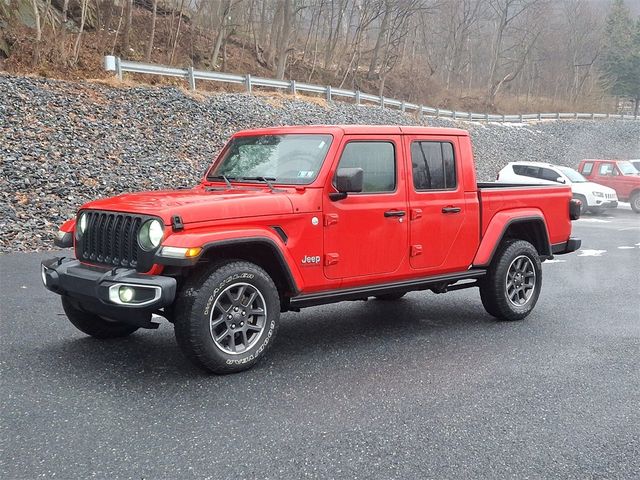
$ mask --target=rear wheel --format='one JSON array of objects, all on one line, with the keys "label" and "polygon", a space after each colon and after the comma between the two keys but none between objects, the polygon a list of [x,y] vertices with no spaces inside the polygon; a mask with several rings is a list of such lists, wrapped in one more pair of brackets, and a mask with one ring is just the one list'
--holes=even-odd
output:
[{"label": "rear wheel", "polygon": [[243,261],[231,261],[213,267],[198,277],[192,279],[182,289],[175,307],[175,333],[177,341],[185,355],[195,364],[206,370],[219,374],[234,373],[250,368],[262,358],[274,340],[279,322],[280,310],[279,293],[273,281],[265,271],[255,264]]},{"label": "rear wheel", "polygon": [[630,200],[630,204],[633,211],[637,213],[640,213],[640,191],[636,191],[631,195]]},{"label": "rear wheel", "polygon": [[536,249],[528,242],[521,240],[507,240],[501,247],[492,261],[486,276],[480,281],[480,293],[482,302],[487,312],[498,319],[511,321],[525,318],[533,309],[538,299],[542,283],[542,276],[541,263]]},{"label": "rear wheel", "polygon": [[62,305],[66,315],[72,324],[79,330],[88,335],[101,339],[119,338],[127,336],[136,331],[138,327],[122,322],[106,319],[94,314],[84,311],[67,297],[62,295]]}]

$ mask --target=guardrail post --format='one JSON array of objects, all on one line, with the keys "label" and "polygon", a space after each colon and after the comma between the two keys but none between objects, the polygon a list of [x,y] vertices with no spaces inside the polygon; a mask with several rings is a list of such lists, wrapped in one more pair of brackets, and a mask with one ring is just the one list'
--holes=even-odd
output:
[{"label": "guardrail post", "polygon": [[556,113],[556,119],[559,120],[560,118],[560,113],[558,113],[560,112]]},{"label": "guardrail post", "polygon": [[591,115],[591,120],[594,120],[595,119],[595,115],[593,112]]},{"label": "guardrail post", "polygon": [[522,112],[519,116],[519,122],[522,123],[523,123],[523,116]]},{"label": "guardrail post", "polygon": [[355,96],[356,105],[360,105],[361,101],[360,95],[360,91],[356,89]]},{"label": "guardrail post", "polygon": [[295,80],[291,80],[290,83],[290,91],[291,95],[295,96],[297,92],[296,89],[296,84]]},{"label": "guardrail post", "polygon": [[578,115],[577,111],[574,115],[574,118],[577,119],[578,119]]},{"label": "guardrail post", "polygon": [[330,85],[326,87],[326,98],[327,102],[331,102],[332,100],[332,89],[331,85]]},{"label": "guardrail post", "polygon": [[245,77],[245,88],[247,92],[248,93],[252,93],[252,89],[251,76],[252,75],[248,74]]},{"label": "guardrail post", "polygon": [[538,113],[537,117],[538,121],[541,121],[541,113]]},{"label": "guardrail post", "polygon": [[122,70],[121,61],[119,57],[116,57],[115,60],[115,64],[116,76],[119,81],[122,81],[123,79],[123,74]]},{"label": "guardrail post", "polygon": [[469,121],[472,121],[473,119],[472,112],[469,112],[468,117]]},{"label": "guardrail post", "polygon": [[423,119],[423,105],[420,105],[418,109],[418,117],[421,122]]},{"label": "guardrail post", "polygon": [[485,113],[485,121],[488,122],[489,122],[489,114],[487,113]]},{"label": "guardrail post", "polygon": [[385,107],[384,100],[385,100],[384,96],[381,96],[380,99],[380,108],[384,108]]},{"label": "guardrail post", "polygon": [[440,116],[440,109],[438,108],[436,108],[436,118],[439,118]]},{"label": "guardrail post", "polygon": [[188,69],[187,77],[188,79],[190,90],[194,91],[196,90],[196,86],[193,67],[189,66]]},{"label": "guardrail post", "polygon": [[506,114],[502,114],[501,122],[504,123],[505,123],[506,120],[505,115]]},{"label": "guardrail post", "polygon": [[456,120],[457,118],[457,114],[455,110],[452,111],[452,116],[453,120]]},{"label": "guardrail post", "polygon": [[404,99],[401,103],[401,111],[404,112],[405,112],[406,108]]}]

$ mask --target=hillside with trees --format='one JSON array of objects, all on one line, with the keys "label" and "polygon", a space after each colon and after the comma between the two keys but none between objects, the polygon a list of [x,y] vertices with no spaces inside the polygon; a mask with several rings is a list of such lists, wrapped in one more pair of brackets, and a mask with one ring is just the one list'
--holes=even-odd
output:
[{"label": "hillside with trees", "polygon": [[[590,111],[637,113],[640,100],[640,13],[631,0],[261,0],[0,0],[0,68],[12,74],[30,74],[69,79],[109,77],[101,67],[104,54],[115,54],[124,59],[288,79],[365,91],[433,106],[491,112]],[[165,80],[144,78],[149,84]]]}]

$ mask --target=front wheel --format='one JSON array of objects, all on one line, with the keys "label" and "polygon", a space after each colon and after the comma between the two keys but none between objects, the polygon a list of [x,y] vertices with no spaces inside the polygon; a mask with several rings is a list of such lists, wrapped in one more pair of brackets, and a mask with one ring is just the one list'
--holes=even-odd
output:
[{"label": "front wheel", "polygon": [[504,243],[494,257],[485,277],[480,282],[480,293],[483,306],[487,312],[498,319],[510,321],[523,319],[532,311],[538,299],[542,283],[542,274],[541,263],[537,251],[529,242],[521,240],[509,240]]},{"label": "front wheel", "polygon": [[94,314],[85,311],[80,308],[66,296],[62,296],[61,298],[64,311],[71,323],[79,330],[86,334],[99,339],[104,339],[119,338],[127,336],[136,331],[138,327],[123,322],[106,319]]},{"label": "front wheel", "polygon": [[630,203],[632,210],[636,213],[640,213],[640,192],[634,192],[631,197],[630,199]]},{"label": "front wheel", "polygon": [[219,374],[234,373],[250,368],[262,358],[275,337],[279,323],[280,309],[279,293],[273,281],[263,269],[252,263],[241,261],[231,261],[213,267],[202,275],[189,281],[181,290],[175,308],[175,333],[177,341],[185,355],[195,364],[206,370]]}]

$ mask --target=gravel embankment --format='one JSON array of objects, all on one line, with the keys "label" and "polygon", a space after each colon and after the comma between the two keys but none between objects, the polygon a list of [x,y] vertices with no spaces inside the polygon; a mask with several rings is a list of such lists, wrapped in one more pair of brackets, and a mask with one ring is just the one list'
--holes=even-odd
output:
[{"label": "gravel embankment", "polygon": [[[0,75],[0,252],[37,250],[51,247],[52,232],[85,201],[133,190],[168,188],[194,184],[231,133],[241,129],[271,125],[322,124],[417,124],[415,116],[376,107],[361,107],[339,102],[326,106],[319,102],[308,102],[289,98],[224,94],[203,97],[190,95],[176,88],[114,88],[100,84],[78,83]],[[573,166],[582,158],[611,158],[640,157],[640,122],[602,121],[549,122],[527,126],[467,123],[425,118],[424,125],[462,127],[472,131],[480,180],[491,180],[506,162],[516,160],[541,160]]]}]

